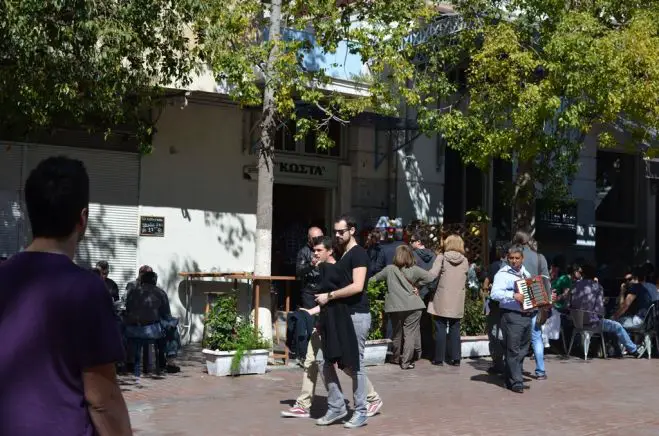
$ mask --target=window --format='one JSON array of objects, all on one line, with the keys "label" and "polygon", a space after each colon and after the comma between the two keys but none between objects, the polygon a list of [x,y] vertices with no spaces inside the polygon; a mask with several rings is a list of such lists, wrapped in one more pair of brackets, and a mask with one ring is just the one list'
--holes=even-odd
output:
[{"label": "window", "polygon": [[334,142],[334,146],[327,150],[319,149],[316,146],[316,132],[310,132],[306,137],[304,141],[304,152],[310,154],[322,155],[334,157],[341,157],[341,148],[343,141],[342,135],[343,133],[343,127],[341,123],[333,120],[329,122],[327,133],[330,139]]},{"label": "window", "polygon": [[284,125],[281,125],[277,131],[275,138],[275,142],[274,146],[275,150],[286,151],[296,151],[296,144],[294,139],[295,133],[295,122],[290,121]]},{"label": "window", "polygon": [[[295,138],[296,126],[294,121],[289,121],[284,124],[279,124],[274,139],[274,147],[275,151],[294,152],[338,158],[342,156],[344,137],[344,127],[340,122],[332,120],[327,127],[328,136],[333,140],[334,146],[327,150],[317,149],[316,133],[312,131],[305,137],[303,141],[296,143]],[[260,112],[256,111],[246,111],[244,123],[243,149],[251,154],[255,153],[256,149],[260,143],[260,129],[257,124],[260,119]]]},{"label": "window", "polygon": [[597,191],[596,204],[596,221],[634,225],[636,221],[636,192],[637,180],[635,168],[636,156],[628,154],[605,151],[597,151],[597,174],[596,187]]}]

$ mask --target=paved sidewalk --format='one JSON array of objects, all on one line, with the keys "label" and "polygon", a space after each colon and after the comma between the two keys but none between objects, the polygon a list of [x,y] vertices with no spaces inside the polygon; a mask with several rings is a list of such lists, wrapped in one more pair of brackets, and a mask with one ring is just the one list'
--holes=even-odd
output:
[{"label": "paved sidewalk", "polygon": [[[143,378],[139,385],[132,384],[130,376],[121,379],[136,435],[176,436],[181,435],[337,435],[356,433],[372,435],[561,435],[654,436],[659,434],[659,360],[618,359],[583,361],[574,357],[567,361],[551,356],[547,363],[549,381],[529,380],[530,389],[523,394],[514,394],[502,388],[500,378],[488,376],[484,371],[489,362],[482,360],[463,360],[461,368],[436,368],[423,361],[412,371],[402,371],[394,365],[368,368],[368,373],[385,403],[381,414],[370,419],[367,428],[349,431],[338,425],[327,428],[316,427],[312,419],[283,419],[278,415],[298,394],[302,372],[298,370],[274,370],[265,375],[228,378],[211,377],[204,374],[201,360],[193,353],[192,358],[184,359],[181,373],[160,379]],[[326,391],[321,385],[312,412],[312,416],[321,416],[326,409]],[[342,385],[350,391],[351,382],[342,376]],[[526,369],[533,370],[534,362],[526,361]]]}]

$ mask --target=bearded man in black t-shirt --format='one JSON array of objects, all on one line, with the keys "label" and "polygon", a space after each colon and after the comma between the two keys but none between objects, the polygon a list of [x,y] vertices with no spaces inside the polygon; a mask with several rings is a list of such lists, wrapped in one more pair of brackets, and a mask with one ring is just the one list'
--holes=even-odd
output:
[{"label": "bearded man in black t-shirt", "polygon": [[[368,382],[363,361],[365,344],[370,328],[371,320],[369,300],[366,290],[370,259],[365,249],[357,244],[354,236],[356,232],[356,224],[354,219],[346,216],[341,216],[334,222],[334,232],[337,246],[342,255],[336,264],[340,274],[345,274],[346,283],[351,283],[340,289],[326,293],[321,293],[316,296],[316,302],[322,306],[335,299],[340,299],[349,307],[358,343],[360,361],[358,370],[350,374],[353,380],[355,410],[352,417],[344,426],[348,428],[356,428],[365,425],[368,416],[372,416],[378,412],[382,406],[382,402],[377,395],[370,394],[367,402],[367,389]],[[328,413],[317,421],[317,425],[329,425],[344,418],[347,414],[344,398],[342,394],[334,366],[325,364],[324,369],[325,381],[328,392]]]}]

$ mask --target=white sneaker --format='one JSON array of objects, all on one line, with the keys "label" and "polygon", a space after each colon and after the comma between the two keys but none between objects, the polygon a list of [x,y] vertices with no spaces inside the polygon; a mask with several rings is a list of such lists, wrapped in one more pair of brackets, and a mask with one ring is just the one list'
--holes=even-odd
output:
[{"label": "white sneaker", "polygon": [[367,417],[372,417],[379,413],[383,405],[382,399],[378,399],[378,400],[371,402],[370,401],[367,405]]}]

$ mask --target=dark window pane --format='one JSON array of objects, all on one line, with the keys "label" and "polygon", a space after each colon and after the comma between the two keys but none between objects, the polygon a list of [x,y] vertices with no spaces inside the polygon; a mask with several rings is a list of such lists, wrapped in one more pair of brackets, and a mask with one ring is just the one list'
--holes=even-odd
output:
[{"label": "dark window pane", "polygon": [[444,223],[460,223],[464,221],[463,200],[464,187],[463,184],[463,176],[464,166],[459,153],[450,148],[447,148],[445,158],[445,178],[444,201]]},{"label": "dark window pane", "polygon": [[339,122],[331,121],[329,127],[328,136],[332,139],[334,143],[333,147],[329,149],[329,156],[339,157],[341,155],[342,135],[342,126]]},{"label": "dark window pane", "polygon": [[306,135],[305,140],[305,153],[313,154],[317,152],[316,147],[316,137],[315,132],[310,132]]},{"label": "dark window pane", "polygon": [[634,169],[636,156],[621,153],[598,151],[597,156],[597,187],[596,210],[596,221],[611,222],[631,224],[635,222],[636,207],[635,200],[635,194],[636,178]]}]

